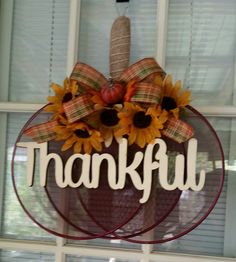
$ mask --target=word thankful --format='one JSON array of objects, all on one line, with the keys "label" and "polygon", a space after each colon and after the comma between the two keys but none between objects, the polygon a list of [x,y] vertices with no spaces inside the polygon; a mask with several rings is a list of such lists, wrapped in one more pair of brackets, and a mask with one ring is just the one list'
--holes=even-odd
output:
[{"label": "word thankful", "polygon": [[[117,165],[114,158],[111,154],[105,153],[100,154],[96,153],[91,155],[87,154],[74,154],[70,156],[64,166],[60,155],[53,153],[48,153],[48,147],[47,143],[38,144],[34,142],[20,142],[16,145],[27,149],[27,185],[32,187],[34,176],[35,154],[35,149],[39,149],[40,185],[46,186],[48,164],[52,160],[54,160],[55,166],[55,178],[57,185],[61,188],[68,186],[75,188],[83,185],[87,188],[98,188],[100,176],[100,166],[103,161],[107,161],[107,177],[109,186],[115,190],[124,188],[126,180],[126,176],[129,176],[134,186],[138,190],[143,191],[142,198],[138,201],[143,204],[149,199],[151,191],[153,171],[159,169],[159,184],[166,190],[186,190],[191,189],[195,191],[200,191],[203,187],[205,183],[205,171],[201,170],[197,183],[196,172],[197,140],[193,138],[189,140],[187,152],[187,162],[185,165],[185,156],[181,154],[176,155],[175,164],[175,174],[174,179],[170,184],[168,176],[168,159],[166,143],[161,139],[155,139],[154,144],[148,144],[144,153],[139,151],[135,153],[132,163],[127,165],[128,144],[127,139],[123,138],[119,144],[118,161]],[[81,173],[77,182],[74,182],[72,178],[72,171],[74,163],[77,159],[81,160]],[[142,177],[136,170],[143,160],[143,166]],[[159,145],[157,152],[153,154],[154,147]]]}]

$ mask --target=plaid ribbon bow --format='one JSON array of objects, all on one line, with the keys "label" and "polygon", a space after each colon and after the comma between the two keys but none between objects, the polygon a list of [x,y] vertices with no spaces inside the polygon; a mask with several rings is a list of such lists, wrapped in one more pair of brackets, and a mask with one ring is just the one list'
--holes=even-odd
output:
[{"label": "plaid ribbon bow", "polygon": [[[89,65],[78,62],[75,66],[69,79],[78,81],[78,89],[79,95],[74,99],[63,104],[64,111],[69,123],[73,123],[89,115],[95,111],[94,104],[91,99],[91,95],[95,94],[100,91],[103,86],[109,83],[105,76]],[[154,58],[145,58],[128,67],[121,75],[118,81],[127,84],[131,81],[134,81],[135,87],[130,97],[130,102],[138,102],[148,104],[159,104],[161,101],[161,95],[162,91],[160,86],[153,84],[151,80],[155,75],[164,78],[166,74],[156,61]],[[193,128],[186,123],[180,120],[173,118],[174,119],[169,119],[162,133],[164,135],[179,143],[186,141],[193,135]],[[29,130],[25,130],[25,134],[29,135],[36,141],[40,143],[54,139],[55,134],[53,130],[56,124],[54,121],[52,121],[35,126]]]},{"label": "plaid ribbon bow", "polygon": [[[127,84],[130,80],[135,80],[136,84],[135,91],[131,101],[141,102],[146,103],[158,103],[160,100],[160,95],[161,91],[159,86],[147,82],[144,80],[152,75],[159,75],[164,78],[166,74],[156,61],[154,58],[145,58],[128,67],[121,75],[117,81]],[[74,68],[70,77],[72,80],[76,80],[79,85],[79,92],[85,94],[99,92],[102,87],[109,82],[102,74],[92,67],[86,64],[82,63],[77,63]],[[65,109],[68,117],[71,113]]]}]

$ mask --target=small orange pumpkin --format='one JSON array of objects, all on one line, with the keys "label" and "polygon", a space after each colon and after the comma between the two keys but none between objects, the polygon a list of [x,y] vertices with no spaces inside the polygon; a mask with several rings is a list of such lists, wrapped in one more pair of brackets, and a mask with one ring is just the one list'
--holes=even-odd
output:
[{"label": "small orange pumpkin", "polygon": [[125,89],[123,85],[119,82],[114,82],[111,80],[101,88],[101,96],[105,103],[106,102],[108,104],[114,104],[118,102],[123,98],[125,91]]}]

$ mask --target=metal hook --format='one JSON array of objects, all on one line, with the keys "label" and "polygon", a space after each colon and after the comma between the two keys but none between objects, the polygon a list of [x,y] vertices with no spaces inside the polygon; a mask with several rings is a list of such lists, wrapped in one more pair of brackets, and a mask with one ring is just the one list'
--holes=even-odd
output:
[{"label": "metal hook", "polygon": [[[129,6],[129,0],[116,0],[116,8],[118,16],[125,16],[128,10]],[[127,3],[127,4],[123,12],[121,14],[121,12],[118,6],[119,3]]]}]

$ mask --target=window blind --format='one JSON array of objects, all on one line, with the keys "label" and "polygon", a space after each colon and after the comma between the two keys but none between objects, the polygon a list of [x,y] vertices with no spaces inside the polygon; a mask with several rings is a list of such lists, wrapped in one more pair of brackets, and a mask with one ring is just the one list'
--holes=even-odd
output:
[{"label": "window blind", "polygon": [[[11,45],[11,53],[9,79],[9,101],[31,103],[37,102],[46,103],[46,98],[49,93],[49,86],[52,81],[61,83],[66,75],[66,65],[68,33],[69,9],[70,1],[56,0],[48,0],[39,1],[24,0],[20,1],[14,1],[13,12],[13,23]],[[13,191],[11,179],[10,165],[13,146],[19,132],[23,125],[30,116],[30,114],[8,114],[7,131],[6,162],[5,178],[5,192],[3,200],[2,225],[2,235],[9,238],[46,240],[50,241],[56,238],[52,235],[48,234],[33,223],[24,212],[20,206]],[[4,27],[8,27],[5,23]]]},{"label": "window blind", "polygon": [[13,250],[0,250],[0,258],[2,262],[27,262],[25,261],[34,262],[54,262],[54,255],[42,253],[24,252],[17,250],[19,251]]},{"label": "window blind", "polygon": [[[184,85],[192,91],[192,105],[232,105],[234,99],[235,79],[234,81],[235,67],[236,27],[236,2],[231,0],[221,1],[208,0],[204,1],[192,0],[169,0],[169,7],[167,45],[166,70],[168,72],[173,73],[175,79],[184,79]],[[225,242],[226,212],[227,190],[228,177],[226,171],[226,177],[223,190],[220,199],[212,212],[204,222],[190,233],[174,241],[160,245],[156,245],[154,250],[218,256],[228,256],[224,251]],[[233,136],[235,131],[232,127],[232,119],[212,118],[209,120],[217,131],[223,146],[226,160],[228,161],[234,150],[230,142]]]},{"label": "window blind", "polygon": [[190,88],[193,93],[193,104],[198,105],[228,105],[233,103],[232,96],[233,90],[235,86],[234,80],[235,64],[236,30],[236,2],[233,0],[222,1],[218,0],[170,0],[169,8],[169,12],[167,46],[167,57],[166,66],[167,72],[173,73],[175,79],[184,79],[185,87]]},{"label": "window blind", "polygon": [[[117,9],[120,10],[120,16],[127,5],[122,3],[116,4],[115,1],[105,0],[96,1],[92,0],[82,0],[81,5],[80,39],[79,40],[79,60],[89,64],[94,67],[107,76],[109,76],[109,44],[110,32],[113,21],[119,16]],[[126,15],[131,18],[131,53],[130,62],[131,64],[142,58],[149,56],[155,56],[156,52],[157,33],[156,29],[157,1],[155,0],[146,1],[136,0],[130,0],[128,11]]]},{"label": "window blind", "polygon": [[9,101],[46,103],[46,98],[49,92],[49,86],[51,81],[61,83],[66,75],[66,64],[67,48],[68,30],[69,8],[70,1],[56,0],[44,0],[40,1],[23,0],[19,1],[14,1],[12,37],[11,50],[10,73],[9,78],[10,82],[9,93]]},{"label": "window blind", "polygon": [[[228,174],[229,170],[226,165],[226,172],[224,184],[220,197],[215,207],[208,217],[195,229],[182,237],[172,241],[163,244],[159,244],[155,245],[155,251],[177,252],[202,255],[223,256],[227,256],[227,254],[224,254],[224,245],[227,244],[224,239],[225,233],[225,226],[226,208],[227,194]],[[225,159],[228,160],[229,158],[229,144],[231,133],[236,131],[230,128],[231,119],[211,118],[207,120],[209,120],[214,126],[217,132],[222,143],[223,148],[225,152]],[[217,166],[217,160],[214,164]]]},{"label": "window blind", "polygon": [[[2,230],[1,235],[6,238],[8,238],[34,240],[53,241],[56,237],[43,230],[35,224],[32,221],[25,213],[21,207],[17,199],[12,185],[11,170],[11,163],[13,148],[18,135],[23,126],[30,117],[30,114],[11,113],[8,114],[7,135],[6,155],[6,159],[5,168],[6,166],[4,193],[3,202],[3,206],[2,215],[3,213]],[[32,197],[32,202],[37,201],[37,195],[33,196],[38,193],[33,191]],[[41,196],[41,200],[43,203],[43,196]],[[42,207],[38,212],[42,212]],[[25,178],[23,175],[23,181]]]},{"label": "window blind", "polygon": [[69,254],[66,258],[66,262],[138,262],[138,260],[130,260],[124,259],[108,258],[102,258],[90,257],[74,256],[71,255],[70,257]]}]

